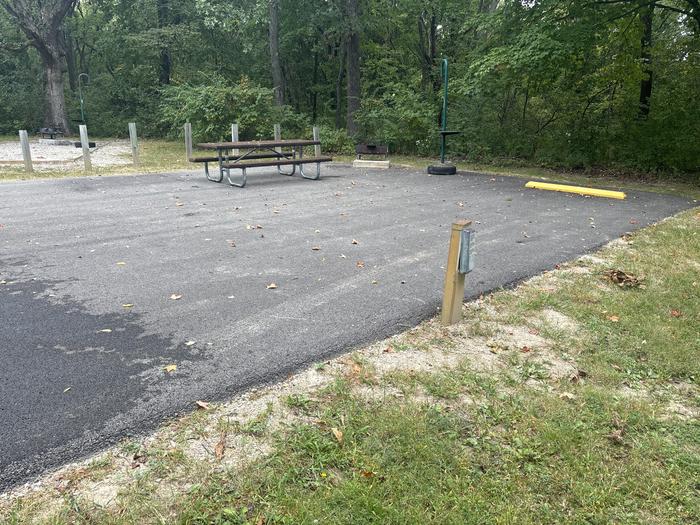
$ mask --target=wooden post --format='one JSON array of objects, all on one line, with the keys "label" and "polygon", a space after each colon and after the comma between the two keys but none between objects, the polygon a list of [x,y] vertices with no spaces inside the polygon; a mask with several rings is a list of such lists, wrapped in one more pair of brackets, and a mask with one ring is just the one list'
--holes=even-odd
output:
[{"label": "wooden post", "polygon": [[[232,142],[238,142],[239,140],[239,127],[238,123],[235,123],[231,125],[231,138]],[[234,156],[238,156],[239,154],[239,149],[235,148],[231,151]]]},{"label": "wooden post", "polygon": [[186,157],[187,161],[190,161],[192,157],[192,151],[193,147],[192,138],[192,128],[191,123],[186,123],[184,126],[184,134],[186,153]]},{"label": "wooden post", "polygon": [[31,152],[29,143],[28,134],[26,130],[19,130],[19,135],[21,146],[24,163],[25,171],[29,172],[33,172],[33,168],[31,156]]},{"label": "wooden post", "polygon": [[134,166],[139,166],[139,152],[137,135],[136,124],[134,123],[129,123],[128,125],[130,138],[133,161]]},{"label": "wooden post", "polygon": [[[320,136],[319,127],[314,125],[313,130],[313,140],[316,141],[320,141]],[[317,157],[321,156],[321,146],[319,145],[315,145],[314,148],[314,155]]]},{"label": "wooden post", "polygon": [[[280,124],[274,124],[274,140],[278,141],[281,140],[281,128]],[[281,147],[276,147],[275,149],[279,154],[282,150],[283,149]]]},{"label": "wooden post", "polygon": [[442,309],[441,316],[441,321],[443,325],[450,325],[459,321],[462,316],[462,307],[464,298],[465,278],[464,274],[459,273],[458,269],[461,237],[462,230],[471,225],[471,221],[467,220],[460,220],[452,224],[450,241],[446,271]]},{"label": "wooden post", "polygon": [[86,125],[80,125],[79,130],[81,143],[84,162],[84,167],[85,171],[91,171],[92,167],[90,155],[89,142],[88,136],[87,129]]}]

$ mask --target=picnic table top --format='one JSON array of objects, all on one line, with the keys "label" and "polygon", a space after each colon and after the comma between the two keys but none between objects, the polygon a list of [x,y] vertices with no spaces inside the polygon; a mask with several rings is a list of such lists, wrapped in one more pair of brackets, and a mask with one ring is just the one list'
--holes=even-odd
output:
[{"label": "picnic table top", "polygon": [[244,141],[230,142],[218,142],[200,143],[196,146],[203,149],[214,149],[218,150],[235,149],[251,149],[264,148],[320,145],[321,141],[301,139],[285,139],[283,140]]}]

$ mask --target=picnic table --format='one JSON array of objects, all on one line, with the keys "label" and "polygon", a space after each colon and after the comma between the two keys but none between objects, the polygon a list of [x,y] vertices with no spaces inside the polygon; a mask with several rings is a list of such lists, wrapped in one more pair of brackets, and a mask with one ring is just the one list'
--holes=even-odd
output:
[{"label": "picnic table", "polygon": [[[221,142],[198,143],[197,147],[206,150],[216,150],[216,157],[203,157],[189,159],[193,162],[201,162],[205,164],[205,173],[209,181],[218,182],[223,182],[224,175],[231,186],[244,187],[247,180],[247,169],[259,167],[276,167],[279,174],[293,176],[298,166],[302,178],[313,180],[320,179],[320,166],[322,162],[332,161],[332,157],[317,155],[309,157],[304,157],[303,152],[304,147],[316,146],[316,152],[320,152],[321,141],[317,140],[295,139],[277,140]],[[316,163],[316,170],[315,175],[307,175],[304,171],[304,164]],[[218,163],[218,176],[210,174],[208,165],[210,161]],[[233,180],[231,176],[231,170],[241,169],[241,177],[237,180]],[[291,171],[282,170],[282,166],[291,166]]]}]

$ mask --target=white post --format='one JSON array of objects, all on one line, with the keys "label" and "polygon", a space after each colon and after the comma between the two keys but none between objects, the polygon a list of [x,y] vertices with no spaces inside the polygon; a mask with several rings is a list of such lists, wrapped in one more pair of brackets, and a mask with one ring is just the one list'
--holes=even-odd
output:
[{"label": "white post", "polygon": [[[313,140],[316,141],[320,141],[320,136],[319,127],[314,125],[313,130]],[[314,146],[314,155],[317,157],[321,156],[321,145],[319,144]]]},{"label": "white post", "polygon": [[192,130],[191,123],[186,123],[184,126],[184,133],[186,153],[186,157],[189,162],[192,157],[192,151],[193,147],[192,140]]},{"label": "white post", "polygon": [[[231,138],[232,142],[238,142],[239,140],[239,127],[238,123],[235,123],[231,125]],[[238,156],[239,154],[239,149],[233,148],[232,152],[234,156]]]},{"label": "white post", "polygon": [[33,168],[32,164],[31,153],[28,136],[27,130],[19,130],[19,135],[21,146],[25,169],[25,171],[29,172],[33,172]]},{"label": "white post", "polygon": [[137,166],[139,165],[139,152],[137,135],[136,124],[132,122],[128,124],[132,152],[133,162],[134,165]]},{"label": "white post", "polygon": [[[274,124],[274,140],[277,141],[281,140],[281,128],[280,124]],[[279,153],[281,153],[282,149],[281,147],[276,147],[275,150]]]},{"label": "white post", "polygon": [[79,128],[80,137],[83,155],[84,163],[84,167],[85,171],[91,171],[92,167],[90,155],[89,143],[86,125],[80,125]]}]

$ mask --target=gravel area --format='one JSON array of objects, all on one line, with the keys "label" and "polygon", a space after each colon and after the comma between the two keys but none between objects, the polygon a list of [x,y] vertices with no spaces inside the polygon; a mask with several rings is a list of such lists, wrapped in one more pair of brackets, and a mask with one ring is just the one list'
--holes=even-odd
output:
[{"label": "gravel area", "polygon": [[[82,155],[82,150],[71,145],[59,145],[42,142],[37,139],[30,141],[30,146],[34,170],[73,170],[82,168],[83,164]],[[105,142],[96,140],[97,147],[91,149],[91,158],[93,166],[102,167],[126,165],[131,162],[130,142],[123,140],[110,140]],[[23,165],[23,159],[19,141],[0,143],[0,166],[6,167]]]}]

